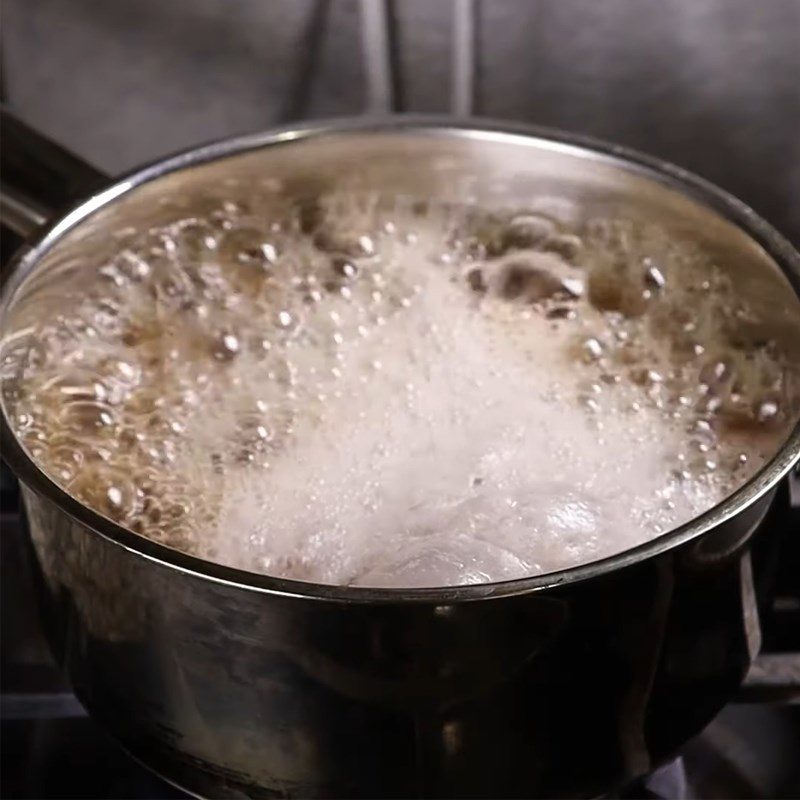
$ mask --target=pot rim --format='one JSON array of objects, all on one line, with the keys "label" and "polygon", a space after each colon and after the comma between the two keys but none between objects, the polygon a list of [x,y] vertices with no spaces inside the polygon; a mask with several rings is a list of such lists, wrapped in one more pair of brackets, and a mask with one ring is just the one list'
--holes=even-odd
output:
[{"label": "pot rim", "polygon": [[[455,120],[447,116],[397,115],[389,117],[338,119],[299,124],[221,139],[171,155],[129,172],[37,231],[4,270],[0,310],[1,315],[18,287],[45,254],[69,231],[116,198],[169,173],[258,149],[332,134],[409,132],[531,146],[605,162],[629,172],[636,172],[689,196],[736,225],[768,253],[800,296],[800,254],[784,237],[743,202],[709,182],[673,164],[615,144],[580,135],[530,125],[481,119]],[[158,543],[117,524],[72,497],[41,470],[14,435],[6,415],[5,405],[0,402],[0,443],[3,457],[24,485],[51,502],[88,531],[161,566],[233,588],[292,597],[354,603],[425,603],[444,604],[517,595],[585,581],[670,551],[734,517],[773,489],[800,459],[800,420],[775,456],[746,483],[719,504],[682,525],[632,548],[594,562],[552,572],[500,582],[429,588],[377,588],[322,584],[281,578],[222,565],[187,554]]]}]

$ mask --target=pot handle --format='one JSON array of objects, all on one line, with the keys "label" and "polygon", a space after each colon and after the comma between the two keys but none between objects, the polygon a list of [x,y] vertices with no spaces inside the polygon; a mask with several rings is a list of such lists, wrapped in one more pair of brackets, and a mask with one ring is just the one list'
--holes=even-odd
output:
[{"label": "pot handle", "polygon": [[2,179],[0,186],[0,224],[25,238],[43,224],[57,211],[91,194],[105,184],[108,179],[103,173],[40,134],[17,118],[5,108],[0,107],[0,172]]},{"label": "pot handle", "polygon": [[[800,619],[800,587],[794,582],[782,591],[780,608],[775,604],[773,624],[779,619],[782,630],[797,634],[782,638],[780,651],[762,651],[755,659],[736,698],[739,703],[787,703],[800,704],[800,627],[796,626]],[[786,476],[785,499],[786,506],[784,519],[788,528],[786,535],[791,536],[800,533],[800,462]],[[793,552],[800,555],[800,548],[793,542]],[[794,563],[796,558],[790,558],[790,563]]]},{"label": "pot handle", "polygon": [[759,655],[753,663],[735,699],[737,703],[767,703],[796,704],[800,703],[800,653],[790,652],[786,653],[767,653]]}]

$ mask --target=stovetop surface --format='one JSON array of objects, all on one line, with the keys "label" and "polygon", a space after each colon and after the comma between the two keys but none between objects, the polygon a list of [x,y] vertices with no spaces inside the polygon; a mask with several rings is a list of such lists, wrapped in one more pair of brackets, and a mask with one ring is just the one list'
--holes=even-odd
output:
[{"label": "stovetop surface", "polygon": [[[27,567],[24,524],[19,515],[18,494],[6,466],[1,464],[2,487],[0,501],[0,601],[0,706],[1,728],[0,796],[7,798],[183,798],[188,796],[166,783],[128,756],[113,738],[88,717],[54,665],[41,634]],[[619,794],[619,798],[693,798],[700,800],[719,798],[787,798],[800,796],[800,706],[785,701],[800,699],[800,685],[774,685],[768,676],[752,683],[749,699],[757,702],[728,705],[701,735],[687,745],[682,756]],[[800,588],[793,579],[800,571],[800,537],[790,537],[775,603],[778,607],[765,631],[765,641],[771,652],[768,658],[781,660],[797,673],[800,644]],[[797,520],[787,516],[788,525]]]}]

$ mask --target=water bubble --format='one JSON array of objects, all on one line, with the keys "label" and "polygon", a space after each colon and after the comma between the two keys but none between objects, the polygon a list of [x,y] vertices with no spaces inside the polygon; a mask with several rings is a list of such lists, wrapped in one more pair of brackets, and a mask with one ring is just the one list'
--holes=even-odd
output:
[{"label": "water bubble", "polygon": [[79,401],[103,401],[107,399],[108,393],[105,385],[94,378],[96,377],[90,372],[64,376],[51,383],[49,388],[55,390],[64,402]]},{"label": "water bubble", "polygon": [[125,278],[114,265],[104,265],[99,268],[98,273],[102,278],[114,284],[115,286],[120,287],[125,284]]},{"label": "water bubble", "polygon": [[522,300],[533,303],[552,298],[558,298],[579,297],[583,290],[583,285],[580,280],[571,278],[564,278],[552,272],[529,261],[514,260],[503,264],[499,277],[499,290],[502,297],[509,300]]},{"label": "water bubble", "polygon": [[176,248],[176,255],[191,262],[196,262],[204,260],[217,249],[219,242],[217,232],[206,222],[196,219],[190,219],[179,224],[173,231],[173,238]]},{"label": "water bubble", "polygon": [[122,490],[115,486],[110,486],[106,492],[106,497],[109,507],[117,511],[122,508],[123,502],[123,495]]},{"label": "water bubble", "polygon": [[584,293],[584,283],[581,279],[567,277],[561,279],[561,293],[567,297],[578,298]]},{"label": "water bubble", "polygon": [[512,249],[528,249],[536,246],[555,234],[555,224],[547,218],[532,214],[522,214],[512,218],[501,235],[502,243],[504,250]]},{"label": "water bubble", "polygon": [[597,414],[601,409],[600,405],[594,397],[588,396],[583,396],[582,401],[583,405],[589,410]]},{"label": "water bubble", "polygon": [[215,358],[222,361],[229,361],[238,355],[240,348],[240,344],[237,336],[229,332],[221,332],[214,340],[212,346],[212,351]]},{"label": "water bubble", "polygon": [[664,288],[666,284],[666,280],[660,269],[653,260],[649,258],[643,259],[644,273],[644,278],[646,286],[653,291],[659,291]]},{"label": "water bubble", "polygon": [[663,382],[663,377],[658,371],[644,367],[632,370],[631,376],[635,383],[645,386],[653,386]]},{"label": "water bubble", "polygon": [[135,487],[130,479],[117,470],[109,467],[95,464],[81,468],[70,485],[70,489],[80,499],[88,503],[102,513],[117,522],[124,522],[137,512],[137,495]]},{"label": "water bubble", "polygon": [[579,257],[583,250],[583,243],[579,236],[569,234],[563,234],[550,237],[546,242],[544,246],[546,250],[557,254],[567,261],[574,263]]},{"label": "water bubble", "polygon": [[68,402],[63,405],[58,416],[59,422],[65,429],[78,431],[87,433],[105,431],[111,433],[116,423],[116,419],[113,409],[105,403],[81,400]]},{"label": "water bubble", "polygon": [[352,260],[341,257],[334,257],[331,262],[332,269],[337,277],[352,281],[358,278],[360,270],[358,266]]},{"label": "water bubble", "polygon": [[699,379],[702,386],[706,387],[706,391],[710,392],[717,393],[734,378],[730,365],[726,362],[722,360],[715,360],[707,364],[701,369]]},{"label": "water bubble", "polygon": [[248,266],[265,267],[274,264],[278,257],[277,247],[271,242],[264,240],[264,235],[259,229],[250,227],[237,227],[226,232],[218,245],[219,259],[226,263]]},{"label": "water bubble", "polygon": [[375,245],[372,237],[362,234],[356,234],[327,227],[320,230],[315,234],[313,240],[314,244],[319,250],[327,253],[338,254],[350,258],[364,257],[373,255],[375,251]]},{"label": "water bubble", "polygon": [[591,337],[583,341],[582,348],[584,358],[590,361],[598,361],[603,355],[604,349],[600,341],[597,338]]},{"label": "water bubble", "polygon": [[760,403],[758,407],[757,416],[758,420],[763,423],[770,421],[777,417],[779,410],[778,403],[772,400],[767,400]]},{"label": "water bubble", "polygon": [[49,468],[62,483],[68,484],[74,479],[84,462],[84,455],[81,449],[78,447],[59,446],[51,449],[48,454]]},{"label": "water bubble", "polygon": [[[477,293],[482,294],[486,292],[488,287],[485,281],[483,273],[480,268],[472,268],[466,275],[466,281],[470,288]],[[410,301],[408,298],[404,298],[408,303],[410,306]]]},{"label": "water bubble", "polygon": [[575,320],[577,317],[577,312],[574,308],[567,306],[554,306],[546,310],[546,318],[553,320]]},{"label": "water bubble", "polygon": [[32,425],[33,421],[33,417],[29,414],[21,412],[14,417],[15,428],[18,432],[23,431]]}]

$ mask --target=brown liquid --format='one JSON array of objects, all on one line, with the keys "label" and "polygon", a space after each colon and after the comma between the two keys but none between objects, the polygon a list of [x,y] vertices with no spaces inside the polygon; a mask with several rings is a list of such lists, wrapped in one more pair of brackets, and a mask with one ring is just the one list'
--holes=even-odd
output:
[{"label": "brown liquid", "polygon": [[228,202],[206,215],[148,231],[95,274],[88,292],[65,301],[59,315],[4,343],[3,393],[16,433],[44,469],[75,496],[108,517],[167,545],[248,569],[325,582],[388,585],[429,585],[505,579],[589,561],[639,543],[709,508],[741,484],[782,443],[797,415],[797,397],[780,344],[748,339],[748,310],[701,251],[671,240],[664,231],[613,220],[590,220],[574,229],[539,214],[426,205],[372,195],[324,198],[265,217]]}]

